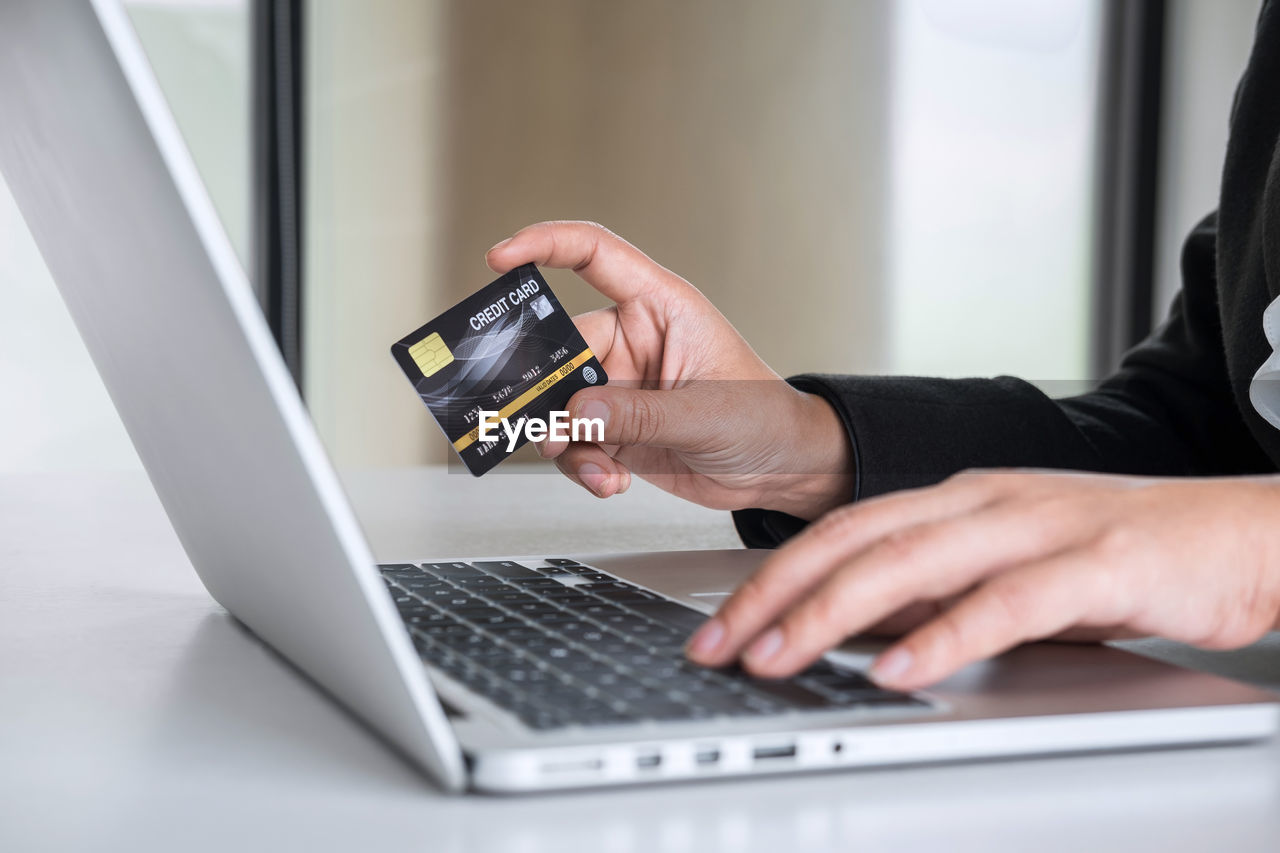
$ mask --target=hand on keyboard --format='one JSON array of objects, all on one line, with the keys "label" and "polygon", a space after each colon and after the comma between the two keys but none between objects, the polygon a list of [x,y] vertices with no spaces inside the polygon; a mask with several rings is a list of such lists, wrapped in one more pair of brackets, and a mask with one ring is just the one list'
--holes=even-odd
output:
[{"label": "hand on keyboard", "polygon": [[381,566],[384,580],[424,661],[538,729],[732,717],[867,707],[918,707],[924,703],[908,696],[878,689],[860,675],[821,662],[791,681],[760,681],[738,670],[707,670],[688,662],[683,655],[684,641],[706,617],[697,611],[572,560],[552,559],[537,570],[512,561]]}]

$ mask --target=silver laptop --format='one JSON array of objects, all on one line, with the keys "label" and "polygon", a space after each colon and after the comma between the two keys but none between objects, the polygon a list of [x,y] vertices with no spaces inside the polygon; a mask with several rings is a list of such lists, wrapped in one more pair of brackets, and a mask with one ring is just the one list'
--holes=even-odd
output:
[{"label": "silver laptop", "polygon": [[[761,555],[747,551],[635,554],[594,558],[564,556],[376,565],[124,13],[114,0],[8,0],[0,6],[0,165],[194,567],[210,593],[236,617],[445,789],[511,792],[950,760],[1252,740],[1272,735],[1277,725],[1276,697],[1251,688],[1103,647],[1032,645],[960,674],[931,691],[907,696],[878,689],[836,655],[790,681],[761,682],[734,671],[704,671],[683,661],[680,643],[703,617],[696,594],[730,589],[752,570]],[[458,488],[486,488],[468,479]]]}]

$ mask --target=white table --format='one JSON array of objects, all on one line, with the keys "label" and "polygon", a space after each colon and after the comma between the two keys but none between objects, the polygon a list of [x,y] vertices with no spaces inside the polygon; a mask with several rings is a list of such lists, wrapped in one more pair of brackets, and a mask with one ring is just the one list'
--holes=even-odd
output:
[{"label": "white table", "polygon": [[[445,797],[234,624],[200,587],[150,488],[140,475],[32,475],[0,479],[0,851],[285,849],[636,853],[728,850],[1069,851],[1280,850],[1280,745],[1264,745],[892,770],[517,798]],[[553,475],[497,473],[480,481],[434,469],[368,473],[348,479],[380,558],[730,547],[737,544],[727,516],[690,507],[638,483],[624,498],[601,503]],[[1280,686],[1280,644],[1269,642],[1239,654],[1207,655],[1151,645],[1159,654]]]}]

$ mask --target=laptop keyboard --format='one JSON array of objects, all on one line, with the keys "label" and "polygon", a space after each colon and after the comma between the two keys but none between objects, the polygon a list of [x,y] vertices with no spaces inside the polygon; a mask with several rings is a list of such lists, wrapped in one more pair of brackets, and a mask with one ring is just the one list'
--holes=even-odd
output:
[{"label": "laptop keyboard", "polygon": [[783,714],[863,708],[926,709],[929,703],[910,695],[880,689],[859,673],[821,661],[790,680],[755,680],[740,669],[707,670],[684,659],[683,642],[707,618],[702,613],[573,560],[553,558],[537,569],[512,561],[380,565],[382,575],[417,648],[423,659],[536,729]]}]

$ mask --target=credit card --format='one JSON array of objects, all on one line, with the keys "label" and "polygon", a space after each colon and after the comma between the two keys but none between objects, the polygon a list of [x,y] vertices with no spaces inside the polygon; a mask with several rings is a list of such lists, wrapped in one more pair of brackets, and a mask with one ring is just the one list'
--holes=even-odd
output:
[{"label": "credit card", "polygon": [[494,440],[484,441],[479,438],[479,412],[496,412],[513,426],[522,418],[550,420],[550,411],[565,411],[569,398],[579,389],[608,382],[605,372],[537,268],[530,263],[507,273],[393,345],[391,353],[469,471],[480,477],[528,442],[523,432],[509,451],[509,437],[500,426],[490,430]]}]

